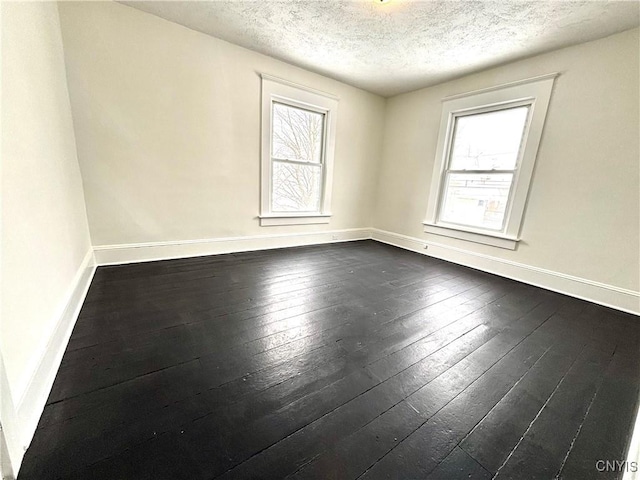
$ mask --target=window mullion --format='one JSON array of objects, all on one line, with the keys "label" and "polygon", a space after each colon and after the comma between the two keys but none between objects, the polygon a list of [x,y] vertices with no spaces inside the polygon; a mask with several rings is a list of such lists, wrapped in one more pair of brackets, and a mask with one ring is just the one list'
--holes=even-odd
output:
[{"label": "window mullion", "polygon": [[296,165],[310,166],[317,167],[322,167],[322,163],[310,162],[279,158],[275,157],[271,157],[273,162],[277,162]]},{"label": "window mullion", "polygon": [[502,174],[509,173],[514,174],[516,171],[516,169],[503,169],[497,170],[499,169],[486,170],[456,169],[447,169],[445,173],[452,174],[463,174],[467,173],[470,174]]}]

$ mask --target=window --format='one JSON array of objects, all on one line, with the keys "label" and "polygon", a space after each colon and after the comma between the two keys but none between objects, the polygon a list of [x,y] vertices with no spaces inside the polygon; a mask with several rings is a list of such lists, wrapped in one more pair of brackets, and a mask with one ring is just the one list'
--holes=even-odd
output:
[{"label": "window", "polygon": [[331,187],[336,118],[338,101],[335,97],[262,74],[262,138],[261,203],[260,224],[264,226],[321,223],[328,223],[330,217]]},{"label": "window", "polygon": [[425,232],[512,249],[516,248],[535,160],[553,84],[556,73],[481,91],[444,98],[440,131],[426,218],[424,222]]}]

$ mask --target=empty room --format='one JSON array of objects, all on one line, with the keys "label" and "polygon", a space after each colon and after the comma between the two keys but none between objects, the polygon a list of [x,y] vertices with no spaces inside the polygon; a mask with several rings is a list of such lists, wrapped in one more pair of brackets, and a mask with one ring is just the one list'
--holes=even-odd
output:
[{"label": "empty room", "polygon": [[3,480],[272,479],[640,479],[640,35],[640,3],[633,1],[224,0],[220,1],[1,1],[1,169],[0,466]]}]

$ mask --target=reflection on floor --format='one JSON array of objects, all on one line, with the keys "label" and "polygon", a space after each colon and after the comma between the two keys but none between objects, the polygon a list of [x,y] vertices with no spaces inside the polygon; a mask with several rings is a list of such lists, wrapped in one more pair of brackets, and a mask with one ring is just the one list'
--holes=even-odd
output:
[{"label": "reflection on floor", "polygon": [[616,478],[618,472],[597,472],[596,460],[624,460],[636,406],[640,377],[639,318],[513,281],[369,241],[99,268],[80,316],[19,479],[91,479],[336,478],[538,478]]}]

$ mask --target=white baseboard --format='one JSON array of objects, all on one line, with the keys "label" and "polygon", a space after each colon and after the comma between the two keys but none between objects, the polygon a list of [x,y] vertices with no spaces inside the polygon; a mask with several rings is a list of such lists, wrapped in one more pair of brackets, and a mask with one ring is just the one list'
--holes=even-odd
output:
[{"label": "white baseboard", "polygon": [[14,465],[19,465],[24,455],[24,450],[21,443],[17,415],[11,393],[2,355],[0,353],[0,478],[3,480],[9,480],[15,478],[15,470]]},{"label": "white baseboard", "polygon": [[134,244],[104,245],[94,247],[97,265],[113,265],[161,260],[240,252],[329,243],[370,239],[370,229],[366,228],[351,229],[316,232],[235,237],[225,237],[210,239],[144,243]]},{"label": "white baseboard", "polygon": [[635,291],[622,288],[562,273],[469,251],[417,238],[373,228],[371,238],[378,241],[423,254],[505,277],[550,290],[640,316],[640,293]]},{"label": "white baseboard", "polygon": [[353,229],[303,233],[218,238],[210,239],[94,246],[97,265],[113,265],[229,253],[358,240],[371,239],[430,256],[502,276],[630,313],[640,315],[640,293],[630,290],[558,272],[499,258],[404,235],[373,228],[357,228]]},{"label": "white baseboard", "polygon": [[18,387],[16,398],[18,398],[15,415],[17,421],[22,453],[17,466],[14,461],[13,470],[16,472],[24,454],[33,437],[60,365],[69,340],[95,272],[96,266],[93,250],[89,250],[82,262],[69,288],[66,302],[62,303],[61,312],[54,320],[52,330],[43,344],[39,353],[34,355],[34,359],[31,376],[22,388]]}]

